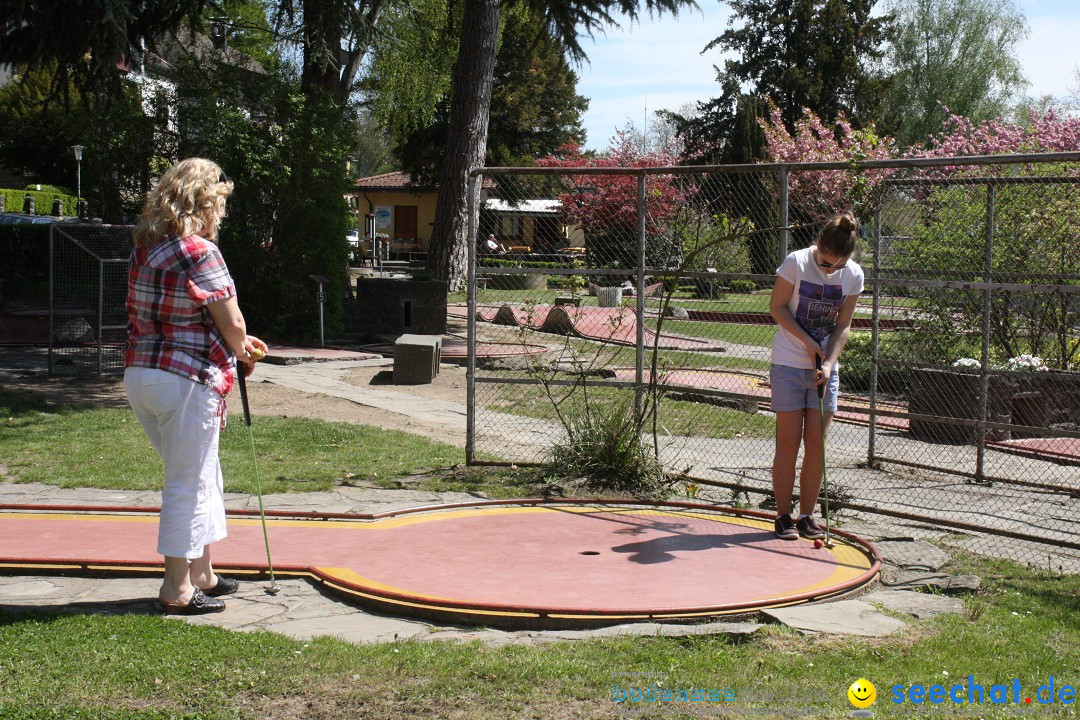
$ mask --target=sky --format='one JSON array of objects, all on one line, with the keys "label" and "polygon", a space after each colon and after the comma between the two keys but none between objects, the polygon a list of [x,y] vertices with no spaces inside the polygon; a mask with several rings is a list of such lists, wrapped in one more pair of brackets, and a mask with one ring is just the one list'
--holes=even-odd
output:
[{"label": "sky", "polygon": [[[581,43],[589,59],[579,69],[578,92],[591,100],[582,122],[587,132],[586,149],[606,149],[617,128],[625,127],[631,119],[640,130],[656,109],[674,109],[715,96],[719,90],[713,65],[722,65],[723,57],[717,48],[702,56],[701,50],[727,28],[728,6],[715,0],[698,0],[701,9],[682,11],[676,19],[668,15],[653,20],[646,16],[637,24],[624,23]],[[1030,36],[1018,45],[1018,54],[1029,81],[1028,95],[1036,98],[1046,94],[1065,97],[1079,84],[1074,73],[1080,62],[1076,38],[1080,37],[1080,3],[1075,0],[1017,0],[1027,20]]]}]

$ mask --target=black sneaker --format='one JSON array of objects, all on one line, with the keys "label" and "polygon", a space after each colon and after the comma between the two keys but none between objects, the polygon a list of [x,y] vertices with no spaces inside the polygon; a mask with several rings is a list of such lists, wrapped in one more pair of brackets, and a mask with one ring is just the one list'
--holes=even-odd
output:
[{"label": "black sneaker", "polygon": [[792,519],[790,514],[778,515],[774,522],[775,533],[778,538],[786,540],[797,540],[799,536],[799,532],[796,528],[795,524]]},{"label": "black sneaker", "polygon": [[809,539],[824,539],[827,535],[818,525],[812,516],[809,515],[799,518],[795,525],[800,536]]}]

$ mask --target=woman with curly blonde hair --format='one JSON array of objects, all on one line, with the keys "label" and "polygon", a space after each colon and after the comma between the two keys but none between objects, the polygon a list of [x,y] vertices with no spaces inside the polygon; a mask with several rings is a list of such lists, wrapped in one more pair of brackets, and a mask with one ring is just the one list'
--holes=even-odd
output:
[{"label": "woman with curly blonde hair", "polygon": [[216,163],[195,157],[169,167],[148,197],[134,234],[127,297],[128,321],[124,379],[129,401],[165,467],[157,550],[164,556],[165,576],[158,597],[166,614],[198,614],[223,611],[226,604],[219,597],[237,591],[238,581],[214,574],[209,545],[226,537],[222,476],[218,456],[218,438],[225,419],[225,398],[235,381],[237,361],[243,363],[245,375],[253,371],[256,358],[268,350],[264,342],[249,334],[238,305],[235,287],[215,241],[233,185]]}]

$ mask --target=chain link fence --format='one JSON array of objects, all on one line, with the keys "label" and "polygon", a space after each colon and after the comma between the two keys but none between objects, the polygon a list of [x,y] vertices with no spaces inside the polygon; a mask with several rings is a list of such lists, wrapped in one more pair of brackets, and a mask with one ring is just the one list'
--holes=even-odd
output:
[{"label": "chain link fence", "polygon": [[54,224],[50,232],[49,281],[49,337],[48,370],[51,375],[110,375],[123,373],[123,347],[126,341],[126,305],[127,279],[131,247],[131,228],[127,226]]},{"label": "chain link fence", "polygon": [[950,529],[956,543],[980,551],[1007,537],[1015,541],[1011,557],[1044,564],[1048,554],[1063,555],[1080,571],[1080,534],[1072,521],[1080,503],[1080,153],[873,162],[857,168],[839,163],[642,169],[483,169],[496,188],[481,198],[474,181],[469,301],[451,309],[470,321],[468,460],[474,464],[492,456],[516,463],[545,463],[576,421],[631,414],[642,419],[643,440],[671,472],[686,474],[686,489],[702,484],[719,488],[734,503],[770,504],[775,421],[769,409],[771,344],[776,328],[768,307],[776,268],[788,252],[809,246],[832,211],[853,206],[862,222],[857,258],[867,277],[841,363],[841,394],[827,449],[831,506]]}]

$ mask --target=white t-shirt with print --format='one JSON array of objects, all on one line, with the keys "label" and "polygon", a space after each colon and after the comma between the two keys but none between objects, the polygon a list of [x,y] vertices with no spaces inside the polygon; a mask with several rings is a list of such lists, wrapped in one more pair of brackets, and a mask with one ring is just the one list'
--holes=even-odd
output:
[{"label": "white t-shirt with print", "polygon": [[[794,288],[788,303],[788,309],[802,328],[821,345],[823,353],[827,350],[829,338],[834,330],[839,313],[845,298],[862,293],[864,286],[864,273],[856,262],[849,260],[845,266],[828,274],[818,265],[812,247],[790,253],[777,270],[777,275],[792,283]],[[802,342],[782,327],[778,327],[772,346],[772,360],[774,364],[803,369],[813,369],[814,365]]]}]

